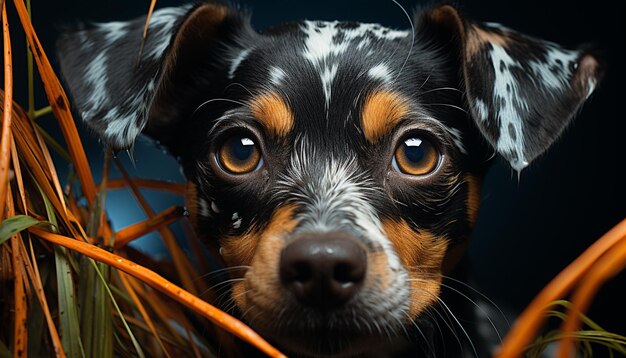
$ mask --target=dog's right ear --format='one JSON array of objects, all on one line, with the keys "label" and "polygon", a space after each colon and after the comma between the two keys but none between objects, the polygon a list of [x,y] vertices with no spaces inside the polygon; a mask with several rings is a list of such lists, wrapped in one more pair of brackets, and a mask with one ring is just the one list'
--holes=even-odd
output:
[{"label": "dog's right ear", "polygon": [[131,148],[139,132],[143,132],[169,146],[175,137],[179,122],[190,110],[190,93],[198,92],[198,87],[210,85],[217,75],[224,72],[221,67],[227,66],[242,39],[256,35],[250,26],[248,16],[226,5],[209,2],[192,7],[188,6],[162,9],[154,12],[149,24],[147,37],[141,46],[145,17],[126,22],[111,22],[97,25],[93,28],[63,35],[57,43],[58,53],[61,69],[72,96],[73,104],[84,121],[109,145],[115,150]]}]

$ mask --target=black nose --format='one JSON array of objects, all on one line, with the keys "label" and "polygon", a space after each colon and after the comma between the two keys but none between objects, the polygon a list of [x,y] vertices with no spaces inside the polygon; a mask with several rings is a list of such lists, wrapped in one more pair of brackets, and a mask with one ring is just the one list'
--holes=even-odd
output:
[{"label": "black nose", "polygon": [[283,285],[294,294],[297,299],[304,304],[325,310],[339,307],[353,297],[362,285],[367,271],[367,256],[365,250],[354,237],[345,233],[325,233],[323,234],[305,234],[298,237],[282,251],[280,265],[280,277]]}]

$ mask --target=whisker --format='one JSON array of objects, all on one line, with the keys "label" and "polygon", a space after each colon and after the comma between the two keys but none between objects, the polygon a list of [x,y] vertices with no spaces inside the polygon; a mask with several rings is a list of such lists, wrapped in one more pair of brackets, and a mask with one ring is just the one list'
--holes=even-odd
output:
[{"label": "whisker", "polygon": [[243,269],[247,269],[251,268],[251,266],[243,265],[239,266],[236,266],[228,267],[217,269],[201,275],[191,281],[194,282],[204,278],[208,278],[210,276],[216,275],[220,273],[237,270]]},{"label": "whisker", "polygon": [[215,99],[211,99],[204,102],[197,107],[192,114],[192,117],[204,106],[207,104],[217,101],[221,101],[233,103],[238,104],[242,106],[245,106],[246,104],[240,101],[230,99],[222,98],[213,98]]},{"label": "whisker", "polygon": [[[488,313],[477,303],[468,296],[459,290],[451,286],[444,283],[440,283],[440,285],[449,289],[463,297],[473,304],[477,308],[484,314],[491,326],[495,332],[500,342],[502,342],[502,338],[500,333],[494,322],[490,318]],[[418,279],[410,279],[409,281],[425,281],[427,280],[416,278]]]},{"label": "whisker", "polygon": [[426,94],[437,91],[444,90],[448,90],[455,91],[461,93],[463,93],[463,91],[453,87],[440,87],[438,88],[433,89],[423,92],[419,93],[418,98],[423,95]]},{"label": "whisker", "polygon": [[428,106],[430,105],[435,106],[444,106],[452,108],[457,109],[465,113],[467,113],[468,112],[464,109],[458,106],[450,104],[442,103],[427,103],[423,105]]},{"label": "whisker", "polygon": [[411,27],[412,33],[412,38],[411,43],[408,54],[407,55],[394,81],[397,81],[401,73],[412,53],[414,45],[415,39],[415,29],[414,24],[410,16],[404,7],[396,0],[392,0],[404,13],[408,20]]},{"label": "whisker", "polygon": [[461,285],[472,291],[477,294],[484,299],[492,306],[496,309],[507,325],[508,329],[511,327],[510,322],[507,317],[497,304],[487,296],[475,288],[468,284],[462,281],[446,275],[429,273],[425,272],[424,275],[428,275],[441,277],[447,280],[452,281]]},{"label": "whisker", "polygon": [[232,86],[238,86],[240,87],[250,94],[250,96],[253,96],[253,93],[246,87],[242,84],[238,82],[234,82],[236,83],[232,83],[226,86],[224,90],[225,91]]},{"label": "whisker", "polygon": [[460,328],[467,339],[471,347],[475,357],[479,357],[475,346],[471,338],[468,333],[464,327],[457,318],[456,316],[442,299],[438,297],[436,297],[437,299],[450,314],[456,323]]}]

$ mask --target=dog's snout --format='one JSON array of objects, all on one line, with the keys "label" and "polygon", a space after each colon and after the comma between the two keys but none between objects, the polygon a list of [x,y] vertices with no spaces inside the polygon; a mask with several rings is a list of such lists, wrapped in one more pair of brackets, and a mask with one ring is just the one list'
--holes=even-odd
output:
[{"label": "dog's snout", "polygon": [[351,235],[343,233],[326,233],[322,234],[308,234],[299,236],[283,250],[280,263],[280,276],[282,283],[286,289],[292,292],[301,303],[320,309],[330,309],[339,307],[353,297],[362,285],[367,271],[367,255],[363,246]]}]

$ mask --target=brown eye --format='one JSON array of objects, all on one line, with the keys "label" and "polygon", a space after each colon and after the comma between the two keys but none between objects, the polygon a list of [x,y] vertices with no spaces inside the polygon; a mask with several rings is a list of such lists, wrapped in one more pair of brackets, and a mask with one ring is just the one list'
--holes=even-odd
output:
[{"label": "brown eye", "polygon": [[392,162],[392,167],[397,171],[405,174],[417,176],[428,174],[435,170],[440,160],[440,152],[426,139],[416,135],[403,140],[396,150]]},{"label": "brown eye", "polygon": [[260,149],[252,135],[242,133],[244,134],[235,134],[228,138],[220,147],[218,153],[218,159],[223,169],[233,174],[245,174],[253,171],[261,167],[262,163],[262,158]]}]

